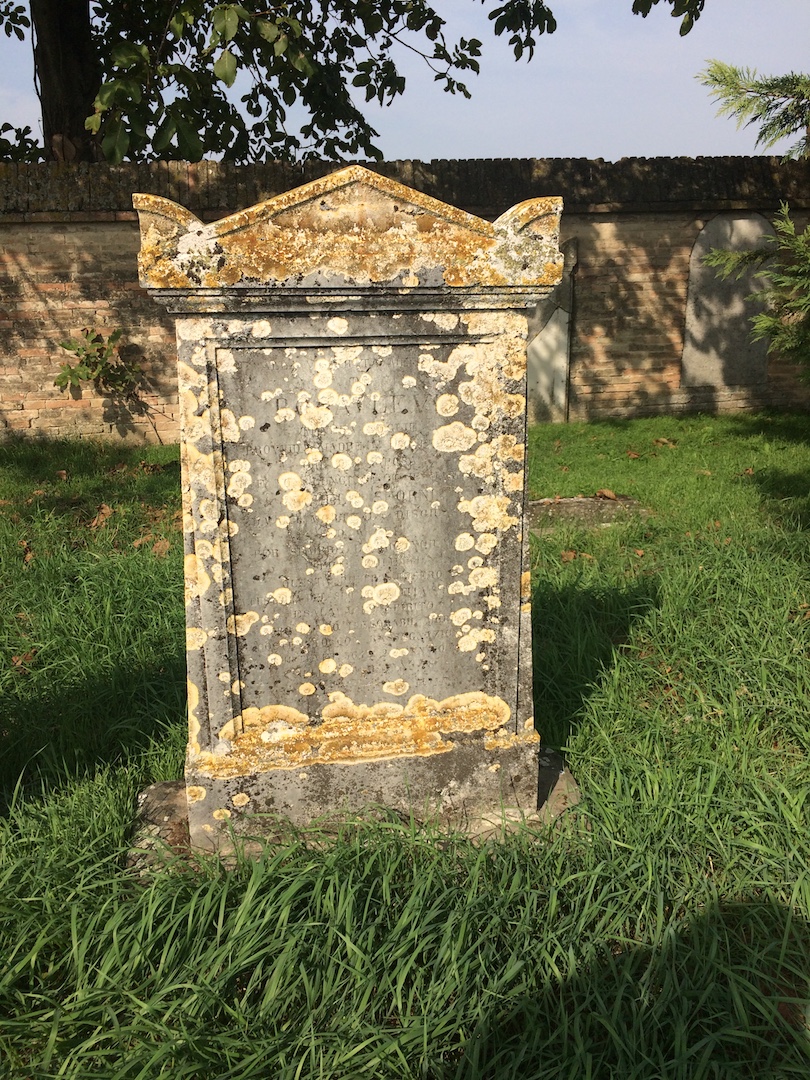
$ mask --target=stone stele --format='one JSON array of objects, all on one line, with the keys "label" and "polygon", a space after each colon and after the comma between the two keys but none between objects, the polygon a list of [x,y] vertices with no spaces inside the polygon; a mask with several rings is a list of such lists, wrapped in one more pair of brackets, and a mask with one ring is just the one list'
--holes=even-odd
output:
[{"label": "stone stele", "polygon": [[208,225],[174,202],[147,194],[134,195],[141,226],[140,282],[177,317],[187,617],[189,736],[186,776],[191,840],[195,846],[224,849],[235,834],[268,833],[278,814],[297,823],[378,804],[463,825],[501,808],[536,810],[538,737],[533,722],[528,530],[524,530],[527,316],[562,276],[558,239],[561,199],[544,197],[519,204],[491,224],[355,165]]}]

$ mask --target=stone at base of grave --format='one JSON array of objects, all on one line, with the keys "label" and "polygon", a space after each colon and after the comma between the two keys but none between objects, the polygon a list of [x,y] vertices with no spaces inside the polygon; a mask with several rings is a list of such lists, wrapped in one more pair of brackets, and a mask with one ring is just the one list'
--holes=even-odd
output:
[{"label": "stone at base of grave", "polygon": [[189,742],[186,776],[192,844],[205,848],[227,842],[228,831],[254,832],[263,814],[282,814],[296,822],[376,803],[459,821],[500,807],[537,808],[537,735],[533,724],[528,528],[524,528],[527,328],[529,311],[561,279],[558,240],[561,199],[531,199],[490,224],[355,165],[208,226],[165,198],[134,196],[141,222],[140,281],[177,316],[186,570]]},{"label": "stone at base of grave", "polygon": [[261,832],[261,815],[281,815],[299,826],[328,814],[355,814],[370,806],[382,805],[422,820],[431,820],[464,830],[484,815],[503,810],[528,816],[537,811],[538,785],[538,741],[533,729],[522,738],[503,731],[490,737],[479,732],[450,732],[452,740],[439,735],[432,747],[426,739],[426,749],[420,754],[365,760],[347,756],[345,761],[315,762],[304,767],[246,771],[257,766],[255,757],[247,750],[246,760],[228,761],[214,774],[199,769],[190,761],[186,773],[190,830],[198,839],[212,833],[212,815],[221,824],[235,820],[238,832]]}]

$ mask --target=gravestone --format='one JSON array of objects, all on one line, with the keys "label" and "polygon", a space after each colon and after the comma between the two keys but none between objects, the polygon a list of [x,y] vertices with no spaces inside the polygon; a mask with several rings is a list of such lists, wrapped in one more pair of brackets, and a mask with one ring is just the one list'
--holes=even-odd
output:
[{"label": "gravestone", "polygon": [[533,725],[528,530],[524,530],[527,314],[560,280],[559,199],[532,199],[488,223],[355,165],[209,225],[163,197],[135,195],[141,226],[140,283],[176,315],[181,409],[189,698],[189,737],[186,778],[192,844],[222,848],[230,832],[261,833],[263,814],[282,815],[296,823],[380,803],[407,812],[436,814],[459,824],[503,808],[536,809],[538,736]]}]

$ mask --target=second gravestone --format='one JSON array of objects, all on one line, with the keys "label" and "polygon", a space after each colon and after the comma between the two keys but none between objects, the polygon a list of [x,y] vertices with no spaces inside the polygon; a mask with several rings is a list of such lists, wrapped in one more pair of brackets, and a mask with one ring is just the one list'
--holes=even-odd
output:
[{"label": "second gravestone", "polygon": [[220,847],[230,831],[262,832],[261,814],[281,814],[297,823],[375,803],[441,816],[459,824],[503,807],[536,809],[538,736],[533,724],[528,543],[524,529],[527,313],[560,280],[559,199],[536,199],[513,208],[492,225],[356,165],[209,225],[159,196],[135,195],[141,225],[140,282],[176,315],[181,403],[190,731],[186,775],[192,843]]}]

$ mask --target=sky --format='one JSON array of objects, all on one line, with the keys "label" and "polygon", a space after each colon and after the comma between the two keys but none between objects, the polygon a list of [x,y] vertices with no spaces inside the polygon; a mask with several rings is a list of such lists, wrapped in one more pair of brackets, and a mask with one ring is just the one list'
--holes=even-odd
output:
[{"label": "sky", "polygon": [[[405,95],[390,107],[366,106],[368,118],[381,135],[377,142],[387,159],[535,157],[582,157],[615,160],[625,157],[740,155],[758,153],[755,129],[737,130],[734,119],[716,116],[717,104],[696,77],[710,59],[717,59],[767,75],[810,69],[810,0],[707,0],[704,12],[690,34],[682,39],[668,4],[660,3],[645,20],[632,14],[632,0],[549,0],[559,26],[555,34],[541,36],[533,60],[516,62],[505,38],[495,38],[485,14],[495,6],[494,0],[435,0],[435,5],[447,22],[448,37],[476,37],[483,41],[482,74],[467,78],[472,100],[443,93],[421,60],[403,50],[401,69],[408,79]],[[30,45],[0,37],[0,121],[40,129],[33,85]],[[789,141],[770,153],[786,150]]]}]

